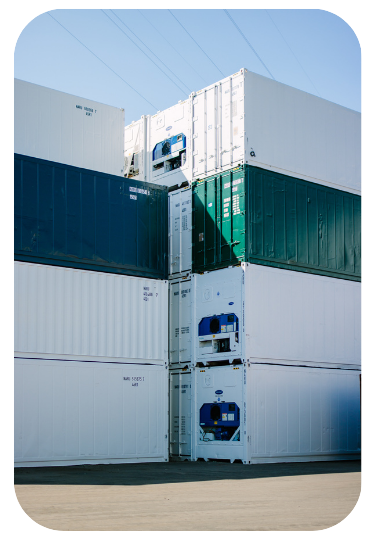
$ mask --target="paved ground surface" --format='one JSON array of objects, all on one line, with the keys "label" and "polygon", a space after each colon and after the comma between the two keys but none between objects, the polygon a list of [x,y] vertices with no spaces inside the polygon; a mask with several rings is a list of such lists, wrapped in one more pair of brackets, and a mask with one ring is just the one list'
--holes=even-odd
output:
[{"label": "paved ground surface", "polygon": [[24,468],[15,469],[15,489],[18,500],[24,511],[36,522],[51,529],[83,531],[104,530],[192,531],[199,530],[219,531],[228,530],[318,530],[328,528],[342,521],[356,505],[360,491],[360,461],[355,461],[243,466],[245,465],[214,462],[186,462],[62,467]]}]

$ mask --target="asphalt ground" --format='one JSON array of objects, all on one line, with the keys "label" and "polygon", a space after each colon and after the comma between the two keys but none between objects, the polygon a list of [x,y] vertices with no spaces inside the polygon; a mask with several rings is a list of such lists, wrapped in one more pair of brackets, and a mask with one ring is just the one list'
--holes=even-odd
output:
[{"label": "asphalt ground", "polygon": [[88,465],[60,467],[15,468],[15,489],[18,500],[25,513],[39,524],[51,529],[65,531],[248,531],[310,531],[326,529],[339,523],[353,510],[359,497],[361,472],[360,461],[293,463],[254,465],[231,464],[224,462],[180,462],[110,465]]}]

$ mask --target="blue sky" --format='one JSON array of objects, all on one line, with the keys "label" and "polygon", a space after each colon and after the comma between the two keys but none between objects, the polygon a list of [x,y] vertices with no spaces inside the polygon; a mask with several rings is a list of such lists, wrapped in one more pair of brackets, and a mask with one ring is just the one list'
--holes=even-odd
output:
[{"label": "blue sky", "polygon": [[[153,114],[170,106],[187,97],[191,91],[196,91],[238,71],[242,67],[268,77],[270,72],[276,80],[319,96],[354,110],[360,111],[360,72],[361,56],[359,42],[351,27],[339,17],[326,11],[302,9],[295,10],[233,9],[228,11],[255,51],[246,42],[222,9],[173,10],[176,20],[167,9],[148,10],[92,9],[72,10],[66,9],[49,12],[58,22],[46,13],[38,16],[25,27],[18,40],[15,51],[14,74],[17,78],[125,109],[127,124],[145,114]],[[129,83],[141,96],[121,80]]]}]

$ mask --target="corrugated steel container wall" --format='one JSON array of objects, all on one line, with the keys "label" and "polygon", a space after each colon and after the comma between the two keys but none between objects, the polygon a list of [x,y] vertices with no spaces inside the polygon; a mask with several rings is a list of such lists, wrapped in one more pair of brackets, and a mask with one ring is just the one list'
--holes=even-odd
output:
[{"label": "corrugated steel container wall", "polygon": [[[225,359],[231,363],[235,360],[249,360],[272,363],[277,360],[284,364],[361,369],[361,284],[356,282],[244,263],[240,266],[192,276],[192,286],[193,303],[192,310],[193,362],[206,364]],[[202,319],[223,314],[234,314],[238,319],[238,338],[234,341],[235,332],[222,332],[216,335],[200,333],[199,325]],[[215,341],[229,338],[230,351],[213,351],[208,341]]]},{"label": "corrugated steel container wall", "polygon": [[147,141],[148,137],[147,132],[150,121],[150,115],[146,116],[142,116],[140,120],[132,123],[125,128],[125,150],[124,154],[125,160],[125,164],[124,175],[139,181],[148,181],[147,156]]},{"label": "corrugated steel container wall", "polygon": [[[193,425],[192,440],[193,458],[241,460],[244,464],[349,459],[360,458],[361,442],[359,380],[359,371],[288,366],[250,363],[234,367],[224,367],[195,369],[193,396]],[[240,410],[239,438],[232,441],[206,439],[200,423],[200,409],[204,404],[220,402],[237,404]],[[223,421],[216,420],[220,426]]]},{"label": "corrugated steel container wall", "polygon": [[361,200],[360,196],[250,166],[242,166],[195,183],[193,189],[193,272],[201,272],[237,264],[243,261],[354,280],[361,280]]},{"label": "corrugated steel container wall", "polygon": [[169,203],[169,217],[168,221],[169,225],[169,277],[179,276],[191,271],[192,259],[192,191],[189,189],[183,189],[169,193],[168,201]]},{"label": "corrugated steel container wall", "polygon": [[324,456],[340,459],[342,455],[349,459],[359,458],[361,449],[361,430],[359,382],[359,371],[350,371],[269,366],[251,364],[247,371],[247,395],[251,396],[248,402],[247,423],[250,429],[247,433],[252,436],[249,452],[249,462],[254,463],[275,462],[278,457],[281,461],[295,461],[304,456],[317,460],[322,460]]},{"label": "corrugated steel container wall", "polygon": [[191,457],[191,440],[192,436],[191,425],[191,391],[192,373],[189,371],[169,370],[169,377],[170,407],[169,411],[170,415],[169,431],[170,435],[170,456],[186,459]]},{"label": "corrugated steel container wall", "polygon": [[163,279],[167,279],[168,214],[167,189],[137,181],[15,154],[15,259],[31,262],[73,267]]},{"label": "corrugated steel container wall", "polygon": [[354,193],[361,193],[361,172],[360,157],[361,141],[360,113],[348,109],[294,88],[242,69],[237,73],[191,95],[192,115],[193,168],[192,179],[201,178],[246,163]]},{"label": "corrugated steel container wall", "polygon": [[51,359],[88,360],[168,365],[168,281],[163,281],[35,264],[15,262],[15,301],[14,305],[15,317],[15,355]]},{"label": "corrugated steel container wall", "polygon": [[16,153],[115,175],[122,176],[124,168],[124,110],[85,99],[23,81],[15,79],[15,123],[14,128]]},{"label": "corrugated steel container wall", "polygon": [[15,359],[15,466],[41,466],[104,463],[168,461],[168,371],[165,367],[95,363],[74,361],[68,362],[25,359]]},{"label": "corrugated steel container wall", "polygon": [[174,279],[169,282],[169,362],[171,367],[178,367],[190,364],[192,357],[192,344],[191,340],[192,334],[192,319],[191,321],[192,309],[191,279],[186,277],[179,279]]}]

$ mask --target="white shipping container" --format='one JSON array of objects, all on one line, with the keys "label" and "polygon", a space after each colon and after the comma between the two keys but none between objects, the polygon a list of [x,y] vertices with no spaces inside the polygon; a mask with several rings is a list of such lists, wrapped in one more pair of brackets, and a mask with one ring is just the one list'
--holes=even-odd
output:
[{"label": "white shipping container", "polygon": [[168,285],[166,281],[53,266],[15,262],[15,301],[14,305],[15,319],[15,357],[30,357],[34,358],[151,364],[164,366],[168,364]]},{"label": "white shipping container", "polygon": [[169,207],[169,274],[170,278],[183,275],[185,273],[190,273],[192,264],[192,190],[189,188],[174,191],[169,193],[168,197]]},{"label": "white shipping container", "polygon": [[191,391],[192,373],[188,370],[169,370],[170,416],[169,430],[170,434],[170,445],[169,449],[171,458],[190,459],[191,453],[191,437],[192,433],[191,428]]},{"label": "white shipping container", "polygon": [[15,115],[14,133],[15,139],[15,153],[123,177],[124,171],[124,110],[85,99],[20,80],[15,79],[15,101],[14,105]]},{"label": "white shipping container", "polygon": [[235,267],[214,271],[200,275],[192,275],[192,307],[193,363],[206,365],[226,361],[232,364],[235,360],[283,364],[360,369],[361,359],[361,284],[357,282],[257,265],[242,263],[241,267]]},{"label": "white shipping container", "polygon": [[168,461],[168,371],[165,367],[111,363],[45,360],[18,358],[15,362],[15,467],[137,462]]},{"label": "white shipping container", "polygon": [[192,312],[192,304],[191,281],[190,276],[177,279],[173,279],[169,281],[169,362],[171,368],[178,368],[186,365],[190,365],[192,357],[192,344],[191,340],[192,326],[191,316]]},{"label": "white shipping container", "polygon": [[[353,193],[359,194],[361,189],[360,170],[360,130],[361,114],[260,75],[242,69],[233,75],[190,95],[189,99],[149,118],[145,171],[146,181],[172,186],[213,175],[244,163]],[[182,132],[186,137],[186,163],[178,169],[171,169],[171,162],[176,158],[168,154],[168,161],[160,159],[161,168],[153,157],[154,146]]]},{"label": "white shipping container", "polygon": [[195,369],[193,392],[194,413],[193,420],[192,458],[237,460],[245,464],[348,459],[358,459],[360,455],[360,372],[355,370],[325,369],[248,363],[243,365],[199,369]]},{"label": "white shipping container", "polygon": [[125,170],[131,176],[138,180],[150,182],[170,187],[179,186],[191,180],[191,161],[189,152],[191,148],[191,103],[188,99],[152,116],[142,116],[140,120],[132,123],[125,130]]},{"label": "white shipping container", "polygon": [[129,178],[133,177],[137,180],[142,181],[147,181],[147,170],[148,150],[147,146],[148,142],[148,124],[150,124],[150,115],[146,116],[142,116],[140,120],[136,121],[125,127],[125,142],[124,159],[125,163],[124,170],[124,175]]}]

